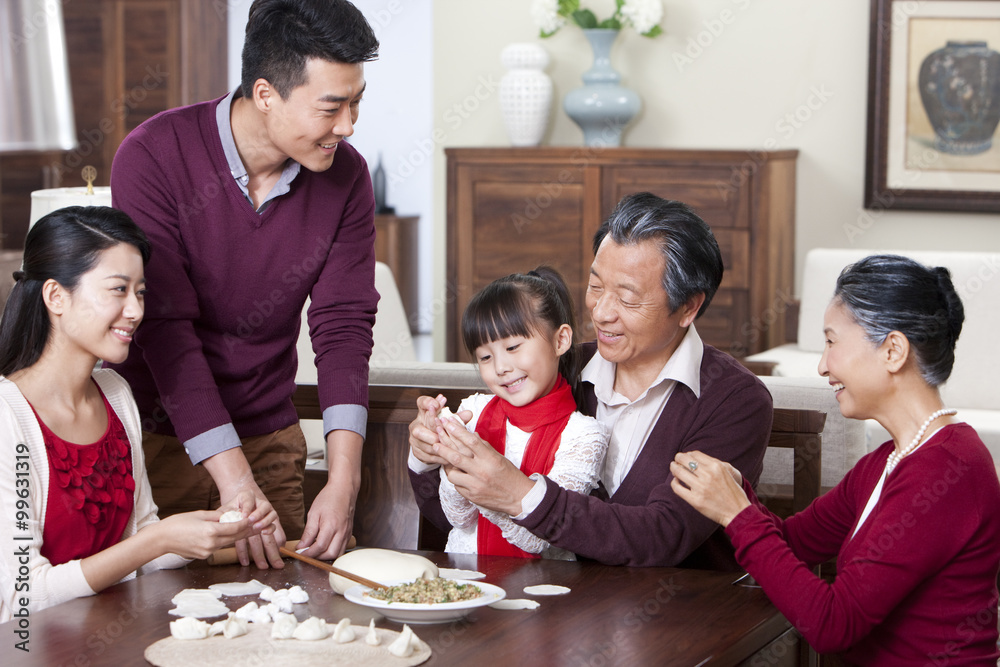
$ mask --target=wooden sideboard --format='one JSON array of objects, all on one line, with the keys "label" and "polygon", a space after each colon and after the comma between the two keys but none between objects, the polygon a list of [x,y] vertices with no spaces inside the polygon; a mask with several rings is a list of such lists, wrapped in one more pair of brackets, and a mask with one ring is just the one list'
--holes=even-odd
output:
[{"label": "wooden sideboard", "polygon": [[[447,148],[447,348],[447,360],[468,360],[460,340],[459,326],[464,308],[474,293],[496,278],[547,263],[560,270],[570,287],[578,314],[583,309],[595,232],[623,196],[644,191],[690,204],[711,226],[721,249],[725,265],[724,280],[709,309],[696,323],[704,341],[739,357],[785,343],[784,304],[791,298],[794,275],[794,247],[796,163],[798,151],[676,150],[623,148],[545,147],[537,148]],[[580,314],[582,340],[595,337],[589,318]]]}]

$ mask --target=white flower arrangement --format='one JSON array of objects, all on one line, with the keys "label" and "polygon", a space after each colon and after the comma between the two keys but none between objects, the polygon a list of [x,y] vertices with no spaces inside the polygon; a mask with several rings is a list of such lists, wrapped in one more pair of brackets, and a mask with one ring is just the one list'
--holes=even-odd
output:
[{"label": "white flower arrangement", "polygon": [[534,0],[531,9],[531,15],[540,30],[540,36],[544,38],[553,35],[570,20],[582,29],[593,29],[598,28],[619,30],[626,25],[630,25],[643,36],[651,38],[663,33],[659,24],[663,16],[662,0],[616,0],[615,10],[612,16],[600,22],[590,9],[581,9],[579,0]]}]

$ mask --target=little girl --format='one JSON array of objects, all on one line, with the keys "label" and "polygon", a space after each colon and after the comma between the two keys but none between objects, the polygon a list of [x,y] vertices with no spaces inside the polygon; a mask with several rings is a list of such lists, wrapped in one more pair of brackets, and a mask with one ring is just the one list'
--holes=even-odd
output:
[{"label": "little girl", "polygon": [[[574,340],[572,303],[566,286],[560,275],[549,267],[541,267],[526,274],[513,274],[490,283],[471,300],[463,315],[462,330],[465,346],[473,354],[483,380],[494,395],[474,394],[461,402],[459,412],[470,428],[528,475],[545,475],[566,489],[586,494],[597,486],[608,442],[608,433],[597,420],[577,412],[574,397],[580,369],[579,351]],[[575,559],[572,553],[554,547],[513,522],[509,515],[478,507],[462,497],[448,479],[446,467],[441,469],[440,503],[452,527],[445,551],[509,556]]]}]

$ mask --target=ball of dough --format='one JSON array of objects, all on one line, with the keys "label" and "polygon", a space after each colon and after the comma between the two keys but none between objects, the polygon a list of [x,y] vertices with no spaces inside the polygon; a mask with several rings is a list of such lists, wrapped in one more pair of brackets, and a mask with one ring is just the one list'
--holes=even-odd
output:
[{"label": "ball of dough", "polygon": [[243,518],[242,513],[236,510],[226,511],[220,518],[218,522],[223,523],[240,522]]},{"label": "ball of dough", "polygon": [[[353,550],[339,558],[332,564],[336,567],[377,582],[396,581],[403,580],[412,581],[420,577],[429,579],[438,577],[438,567],[428,559],[414,554],[407,554],[385,549],[367,548]],[[337,593],[342,595],[345,591],[358,584],[350,580],[331,573],[329,577],[331,588]]]}]

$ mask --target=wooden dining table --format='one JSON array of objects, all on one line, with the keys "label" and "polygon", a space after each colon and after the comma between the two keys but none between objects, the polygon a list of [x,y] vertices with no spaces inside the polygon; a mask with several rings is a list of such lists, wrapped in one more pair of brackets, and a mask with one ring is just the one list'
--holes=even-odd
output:
[{"label": "wooden dining table", "polygon": [[[418,552],[443,567],[477,570],[486,575],[484,581],[503,587],[508,598],[532,598],[541,604],[534,610],[475,609],[465,618],[437,624],[410,626],[433,651],[425,665],[560,665],[590,667],[617,665],[798,665],[799,637],[759,588],[735,582],[740,574],[660,567],[642,568],[607,566],[591,563]],[[0,624],[0,665],[44,665],[48,667],[104,665],[145,665],[144,649],[169,634],[171,598],[185,588],[205,588],[214,583],[257,580],[276,589],[300,584],[310,595],[308,603],[296,606],[297,617],[320,616],[333,624],[348,616],[354,625],[367,625],[373,617],[377,626],[400,631],[402,625],[388,620],[372,609],[353,604],[331,590],[327,573],[302,562],[286,560],[284,569],[261,570],[237,565],[209,566],[200,561],[181,569],[155,572],[109,588],[97,595],[73,600],[30,614],[27,631],[29,653],[18,650],[15,622]],[[552,584],[568,587],[570,592],[556,596],[530,596],[523,591],[525,585]],[[255,597],[222,598],[233,611]]]}]

